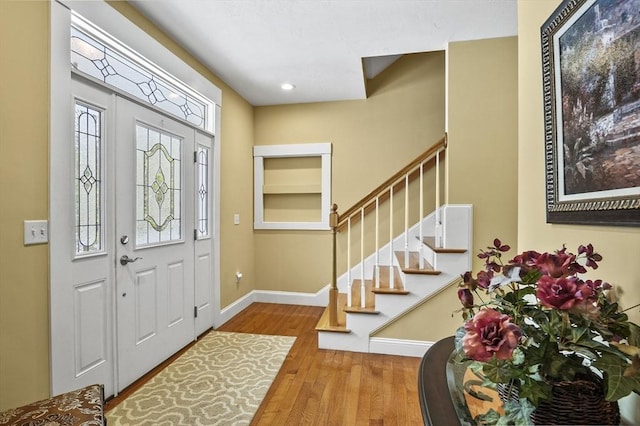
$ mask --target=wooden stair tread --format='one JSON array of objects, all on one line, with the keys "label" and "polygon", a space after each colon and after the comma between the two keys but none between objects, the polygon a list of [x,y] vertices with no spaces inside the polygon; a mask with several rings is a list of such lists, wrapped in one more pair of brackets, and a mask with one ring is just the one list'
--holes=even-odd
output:
[{"label": "wooden stair tread", "polygon": [[[380,278],[379,287],[375,288],[372,288],[372,292],[376,294],[390,294],[405,295],[410,293],[409,291],[405,290],[398,270],[396,267],[384,266],[379,266],[379,274]],[[390,285],[390,268],[393,272],[393,289]]]},{"label": "wooden stair tread", "polygon": [[398,261],[401,269],[404,273],[411,274],[439,275],[441,272],[433,268],[428,262],[424,261],[423,264],[423,268],[420,268],[420,253],[416,252],[409,252],[408,267],[405,267],[405,255],[404,251],[396,251],[395,254]]},{"label": "wooden stair tread", "polygon": [[428,247],[436,253],[463,253],[467,252],[467,249],[459,248],[448,248],[436,247],[435,236],[427,236],[422,239],[423,244],[427,245]]},{"label": "wooden stair tread", "polygon": [[342,310],[347,313],[353,313],[374,314],[379,314],[379,311],[375,310],[375,308],[367,307],[364,308],[360,307],[354,306],[352,307],[346,307]]},{"label": "wooden stair tread", "polygon": [[329,307],[326,308],[317,324],[315,329],[318,331],[324,331],[344,333],[350,333],[350,330],[346,326],[346,313],[344,312],[344,308],[346,305],[347,295],[343,293],[338,293],[338,310],[337,314],[338,324],[337,326],[331,326],[329,320]]},{"label": "wooden stair tread", "polygon": [[352,304],[353,306],[349,307],[345,305],[344,311],[354,313],[377,313],[375,310],[375,296],[372,292],[373,284],[373,280],[364,279],[365,289],[365,307],[361,307],[361,279],[353,279],[351,288]]}]

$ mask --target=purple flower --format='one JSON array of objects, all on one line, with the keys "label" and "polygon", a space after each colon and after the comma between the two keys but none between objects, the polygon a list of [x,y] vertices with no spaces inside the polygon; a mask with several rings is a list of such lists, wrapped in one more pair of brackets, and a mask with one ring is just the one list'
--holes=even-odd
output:
[{"label": "purple flower", "polygon": [[589,286],[585,284],[577,277],[563,277],[555,278],[551,276],[545,275],[539,279],[536,295],[544,306],[561,310],[571,310],[575,305],[585,303],[593,296],[593,290]]},{"label": "purple flower", "polygon": [[483,362],[489,361],[494,355],[498,359],[506,360],[511,358],[514,350],[518,345],[522,332],[520,328],[511,322],[512,318],[493,309],[482,309],[470,320],[464,326],[466,333],[462,341],[464,351],[467,356],[472,359]]},{"label": "purple flower", "polygon": [[458,297],[464,308],[469,308],[473,307],[474,303],[474,300],[473,295],[469,289],[467,288],[459,288],[458,291]]},{"label": "purple flower", "polygon": [[601,255],[595,252],[592,244],[588,244],[587,246],[581,245],[579,246],[578,251],[579,254],[584,254],[587,259],[586,266],[590,267],[593,269],[599,268],[597,263],[603,259]]},{"label": "purple flower", "polygon": [[558,278],[571,273],[571,267],[575,261],[575,255],[570,254],[566,254],[563,249],[555,254],[543,253],[536,259],[536,266],[543,275],[548,275],[554,278]]}]

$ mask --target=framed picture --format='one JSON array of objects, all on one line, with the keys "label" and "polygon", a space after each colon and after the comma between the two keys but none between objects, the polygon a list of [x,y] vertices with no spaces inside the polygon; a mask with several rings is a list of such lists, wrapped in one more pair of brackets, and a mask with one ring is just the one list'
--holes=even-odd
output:
[{"label": "framed picture", "polygon": [[543,83],[547,222],[556,223],[640,226],[640,12],[640,0],[565,0],[542,26],[541,35]]}]

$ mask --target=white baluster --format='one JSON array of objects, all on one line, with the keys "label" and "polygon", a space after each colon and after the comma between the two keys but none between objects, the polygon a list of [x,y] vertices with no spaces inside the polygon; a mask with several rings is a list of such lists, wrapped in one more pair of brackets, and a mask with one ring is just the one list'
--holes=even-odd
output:
[{"label": "white baluster", "polygon": [[379,249],[380,248],[379,241],[379,197],[376,197],[375,212],[375,266],[374,270],[375,276],[375,287],[379,288],[380,286]]},{"label": "white baluster", "polygon": [[366,287],[365,282],[364,256],[364,219],[365,213],[364,206],[361,210],[361,240],[360,244],[361,260],[361,282],[360,287],[361,303],[361,307],[364,308],[366,307],[366,295],[365,291]]},{"label": "white baluster", "polygon": [[435,241],[436,247],[443,247],[443,241],[442,228],[440,208],[440,172],[439,168],[440,158],[439,151],[435,158],[435,173],[436,177],[435,182],[436,187],[435,190],[436,198],[435,202],[436,206],[436,218],[435,237]]},{"label": "white baluster", "polygon": [[352,296],[351,291],[352,287],[351,270],[350,266],[351,248],[351,217],[349,217],[347,223],[348,224],[347,231],[347,279],[348,283],[347,302],[347,307],[352,307]]},{"label": "white baluster", "polygon": [[424,178],[423,173],[424,161],[420,165],[419,190],[420,191],[419,198],[420,207],[419,208],[419,245],[420,249],[419,258],[419,268],[422,269],[424,268],[424,246],[423,242],[424,236],[423,229],[424,209],[424,205],[423,182]]},{"label": "white baluster", "polygon": [[405,268],[409,268],[409,256],[408,239],[409,217],[409,177],[408,172],[405,176],[405,192],[404,215],[404,263]]},{"label": "white baluster", "polygon": [[390,195],[389,199],[390,209],[390,231],[389,254],[389,287],[394,289],[393,270],[393,258],[394,254],[393,247],[393,184],[390,188]]}]

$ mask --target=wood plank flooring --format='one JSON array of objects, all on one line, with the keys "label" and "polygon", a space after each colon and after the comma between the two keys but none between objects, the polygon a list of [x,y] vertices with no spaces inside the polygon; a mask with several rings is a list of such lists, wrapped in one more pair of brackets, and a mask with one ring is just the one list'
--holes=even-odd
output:
[{"label": "wood plank flooring", "polygon": [[217,330],[224,331],[297,336],[296,341],[253,420],[252,425],[418,425],[422,422],[418,398],[417,377],[420,358],[383,355],[318,349],[315,326],[325,308],[318,307],[254,303]]},{"label": "wood plank flooring", "polygon": [[[318,349],[317,331],[315,327],[325,308],[305,306],[255,303],[216,330],[249,333],[296,336],[296,340],[251,424],[264,426],[309,425],[349,426],[354,425],[384,426],[391,425],[403,426],[423,424],[419,405],[417,378],[420,358],[361,353]],[[106,404],[106,411],[111,409],[181,354],[178,353]]]}]

